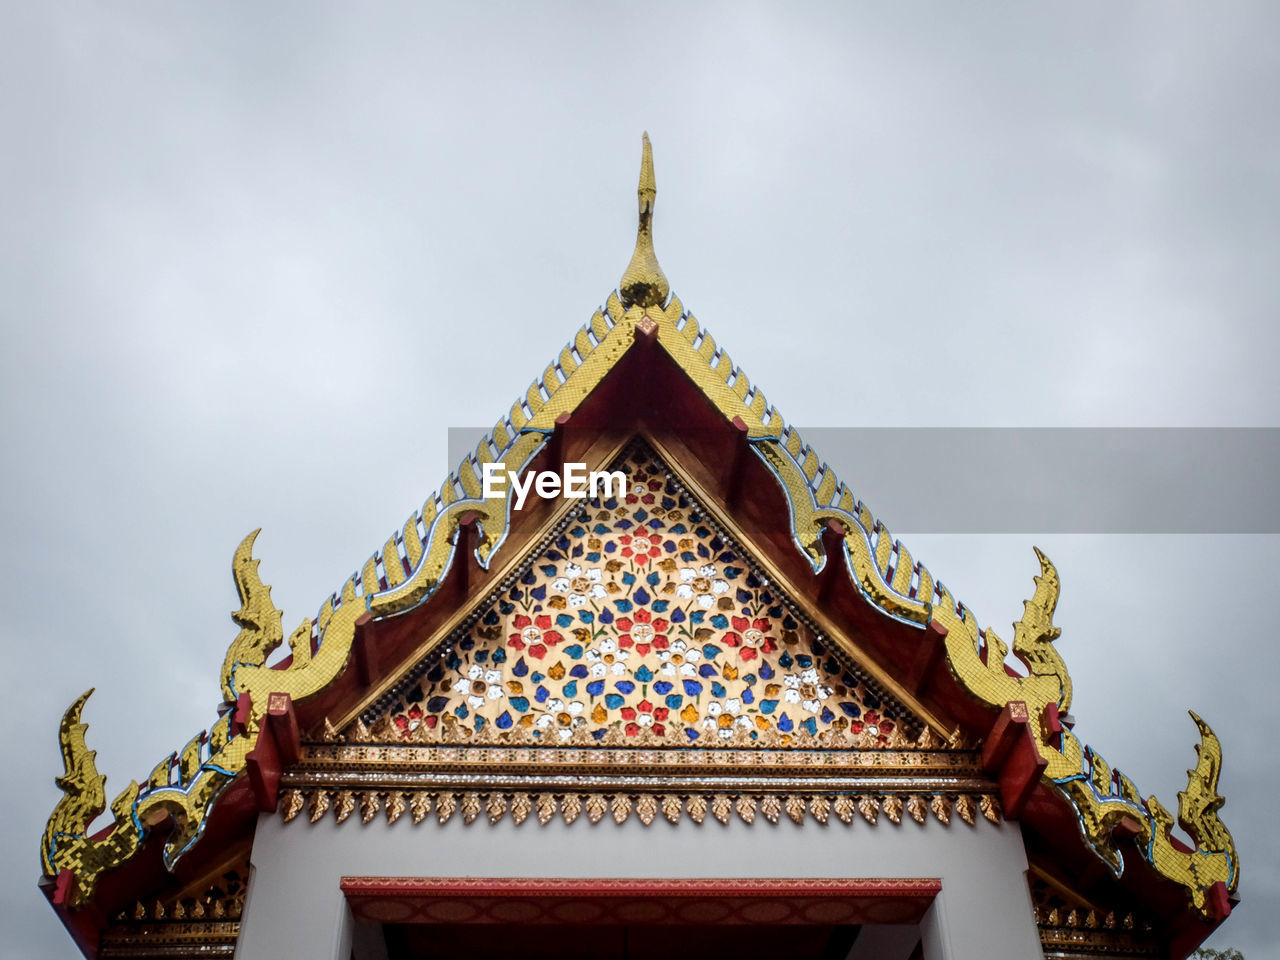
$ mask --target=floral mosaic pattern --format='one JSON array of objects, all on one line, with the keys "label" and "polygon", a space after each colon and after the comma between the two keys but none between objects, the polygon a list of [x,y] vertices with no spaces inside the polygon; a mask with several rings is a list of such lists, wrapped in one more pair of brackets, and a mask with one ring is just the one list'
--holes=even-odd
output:
[{"label": "floral mosaic pattern", "polygon": [[889,745],[897,721],[884,715],[881,702],[853,672],[846,670],[808,626],[793,616],[774,589],[719,533],[653,454],[637,447],[614,466],[629,475],[630,491],[623,499],[591,500],[467,631],[434,660],[391,710],[390,723],[403,739],[466,738],[527,731],[521,738],[546,743],[592,741],[713,745],[804,742],[869,747]]}]

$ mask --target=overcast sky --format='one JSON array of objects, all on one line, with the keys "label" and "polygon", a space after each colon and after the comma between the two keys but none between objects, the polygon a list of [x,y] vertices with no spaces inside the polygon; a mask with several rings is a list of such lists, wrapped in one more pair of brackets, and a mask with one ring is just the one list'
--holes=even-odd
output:
[{"label": "overcast sky", "polygon": [[[7,809],[0,823],[0,925],[13,956],[60,958],[78,955],[36,890],[39,832],[56,799],[58,717],[84,688],[98,687],[84,714],[111,796],[215,719],[220,661],[235,632],[229,560],[241,536],[259,525],[261,570],[288,625],[311,613],[443,479],[447,427],[493,423],[614,288],[633,248],[640,131],[651,132],[657,169],[656,250],[675,291],[794,424],[820,426],[1280,426],[1276,373],[1280,246],[1280,9],[1271,3],[690,5],[78,4],[5,2],[0,39],[0,279],[4,582],[3,759]],[[1280,833],[1274,827],[1277,646],[1272,636],[1280,537],[933,535],[886,521],[951,589],[1006,636],[1036,573],[1032,541],[1050,553],[1063,577],[1059,646],[1075,679],[1077,732],[1172,808],[1194,756],[1193,706],[1224,742],[1224,817],[1242,850],[1244,902],[1213,944],[1239,946],[1254,960],[1279,939]],[[872,459],[834,464],[852,486],[893,468]],[[991,463],[1035,486],[1054,462]]]}]

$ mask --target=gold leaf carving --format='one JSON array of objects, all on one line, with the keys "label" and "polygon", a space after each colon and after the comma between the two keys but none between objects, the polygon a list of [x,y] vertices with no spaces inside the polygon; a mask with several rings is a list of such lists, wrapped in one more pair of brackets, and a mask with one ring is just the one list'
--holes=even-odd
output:
[{"label": "gold leaf carving", "polygon": [[682,810],[682,804],[680,798],[675,796],[667,796],[663,798],[661,807],[664,817],[671,823],[676,824],[680,821]]},{"label": "gold leaf carving", "polygon": [[308,804],[309,821],[313,824],[319,821],[330,808],[330,798],[326,790],[317,790],[311,793]]},{"label": "gold leaf carving", "polygon": [[699,795],[693,795],[688,798],[686,808],[691,819],[698,824],[703,824],[707,810],[707,804],[705,798]]},{"label": "gold leaf carving", "polygon": [[945,825],[949,825],[951,812],[951,799],[941,793],[934,796],[930,804],[930,809],[938,820]]},{"label": "gold leaf carving", "polygon": [[829,800],[823,796],[815,796],[810,801],[809,808],[815,820],[822,824],[827,824],[831,805]]},{"label": "gold leaf carving", "polygon": [[303,808],[305,801],[301,791],[294,789],[287,791],[282,799],[280,807],[283,822],[287,823],[293,820]]},{"label": "gold leaf carving", "polygon": [[538,818],[540,825],[545,825],[554,817],[556,810],[556,804],[554,796],[548,794],[538,797],[536,805]]},{"label": "gold leaf carving", "polygon": [[782,808],[782,804],[776,796],[765,796],[761,802],[760,807],[761,812],[766,819],[772,824],[777,824]]},{"label": "gold leaf carving", "polygon": [[414,824],[421,823],[430,812],[431,801],[429,793],[419,791],[413,794],[410,801],[410,813]]},{"label": "gold leaf carving", "polygon": [[956,799],[955,806],[955,810],[964,822],[970,826],[974,825],[976,816],[976,804],[972,796],[968,795],[961,795]]},{"label": "gold leaf carving", "polygon": [[516,825],[520,825],[532,812],[533,806],[530,796],[526,793],[518,793],[513,796],[511,804],[511,813],[513,821]]},{"label": "gold leaf carving", "polygon": [[897,796],[891,796],[886,798],[883,804],[883,808],[886,815],[893,824],[897,825],[901,823],[903,808],[903,802],[901,798]]},{"label": "gold leaf carving", "polygon": [[786,798],[785,808],[788,816],[797,824],[803,824],[806,813],[806,808],[804,800],[800,797],[796,795],[791,795]]},{"label": "gold leaf carving", "polygon": [[335,816],[338,823],[344,822],[356,808],[356,802],[353,793],[348,790],[340,790],[335,797]]},{"label": "gold leaf carving", "polygon": [[581,798],[574,794],[567,794],[561,802],[561,814],[566,824],[572,824],[578,817],[582,810],[582,805]]},{"label": "gold leaf carving", "polygon": [[868,796],[862,796],[858,802],[858,810],[867,822],[872,825],[876,824],[879,811],[879,804],[875,798]]},{"label": "gold leaf carving", "polygon": [[851,797],[845,795],[841,795],[836,798],[834,805],[834,810],[840,820],[846,824],[851,824],[857,811],[857,805]]},{"label": "gold leaf carving", "polygon": [[494,793],[490,795],[486,804],[485,809],[491,823],[496,823],[500,821],[505,814],[507,809],[507,801],[503,795]]},{"label": "gold leaf carving", "polygon": [[711,808],[714,817],[723,824],[728,824],[731,814],[732,807],[729,798],[723,794],[719,794],[714,797],[712,801]]},{"label": "gold leaf carving", "polygon": [[756,802],[754,798],[746,795],[741,795],[738,799],[735,806],[738,813],[742,820],[751,825],[754,821],[756,810]]},{"label": "gold leaf carving", "polygon": [[376,816],[380,809],[381,805],[377,793],[373,791],[367,791],[361,794],[359,805],[362,824],[368,824]]},{"label": "gold leaf carving", "polygon": [[389,825],[396,822],[406,809],[406,805],[403,794],[398,791],[393,791],[388,795],[385,807],[385,812],[386,820]]},{"label": "gold leaf carving", "polygon": [[658,812],[658,803],[655,797],[650,794],[643,794],[638,799],[636,805],[636,811],[642,823],[646,826],[650,825],[655,818]]},{"label": "gold leaf carving", "polygon": [[616,795],[613,799],[611,807],[613,817],[616,823],[621,824],[629,817],[632,806],[632,802],[629,796],[623,795]]},{"label": "gold leaf carving", "polygon": [[469,825],[475,820],[481,811],[481,804],[479,795],[474,792],[467,792],[463,797],[460,809],[463,817],[464,823]]},{"label": "gold leaf carving", "polygon": [[435,803],[437,820],[441,824],[445,824],[452,816],[456,808],[456,797],[451,793],[445,793],[438,796]]},{"label": "gold leaf carving", "polygon": [[989,795],[983,795],[979,803],[980,811],[987,820],[994,824],[999,824],[1001,817],[999,803],[996,797]]},{"label": "gold leaf carving", "polygon": [[912,795],[908,800],[906,806],[907,811],[915,822],[919,824],[925,824],[927,817],[928,808],[923,798],[918,795]]},{"label": "gold leaf carving", "polygon": [[587,799],[585,807],[588,818],[592,824],[598,823],[602,818],[608,808],[608,806],[603,796],[599,794],[592,794]]}]

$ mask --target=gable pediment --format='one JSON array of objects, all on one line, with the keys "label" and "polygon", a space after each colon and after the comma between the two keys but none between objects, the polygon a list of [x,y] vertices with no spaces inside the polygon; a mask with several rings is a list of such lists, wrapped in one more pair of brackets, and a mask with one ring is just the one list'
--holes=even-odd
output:
[{"label": "gable pediment", "polygon": [[569,512],[498,589],[481,601],[461,625],[359,717],[359,725],[380,742],[612,745],[687,747],[881,749],[912,744],[926,726],[902,704],[888,697],[832,637],[822,632],[799,604],[774,585],[746,549],[721,529],[668,465],[642,441],[635,441],[609,468],[626,474],[629,492],[622,498],[585,500]]}]

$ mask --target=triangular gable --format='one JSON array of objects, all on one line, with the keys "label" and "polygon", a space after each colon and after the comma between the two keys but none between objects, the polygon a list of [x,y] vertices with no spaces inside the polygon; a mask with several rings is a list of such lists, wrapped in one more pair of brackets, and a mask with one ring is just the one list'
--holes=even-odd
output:
[{"label": "triangular gable", "polygon": [[901,745],[920,737],[926,724],[888,696],[763,573],[745,548],[724,533],[668,466],[644,442],[636,442],[610,467],[627,475],[626,497],[585,500],[552,529],[545,541],[433,654],[413,667],[378,704],[359,717],[377,740],[414,742],[776,747],[796,745],[865,749]]}]

